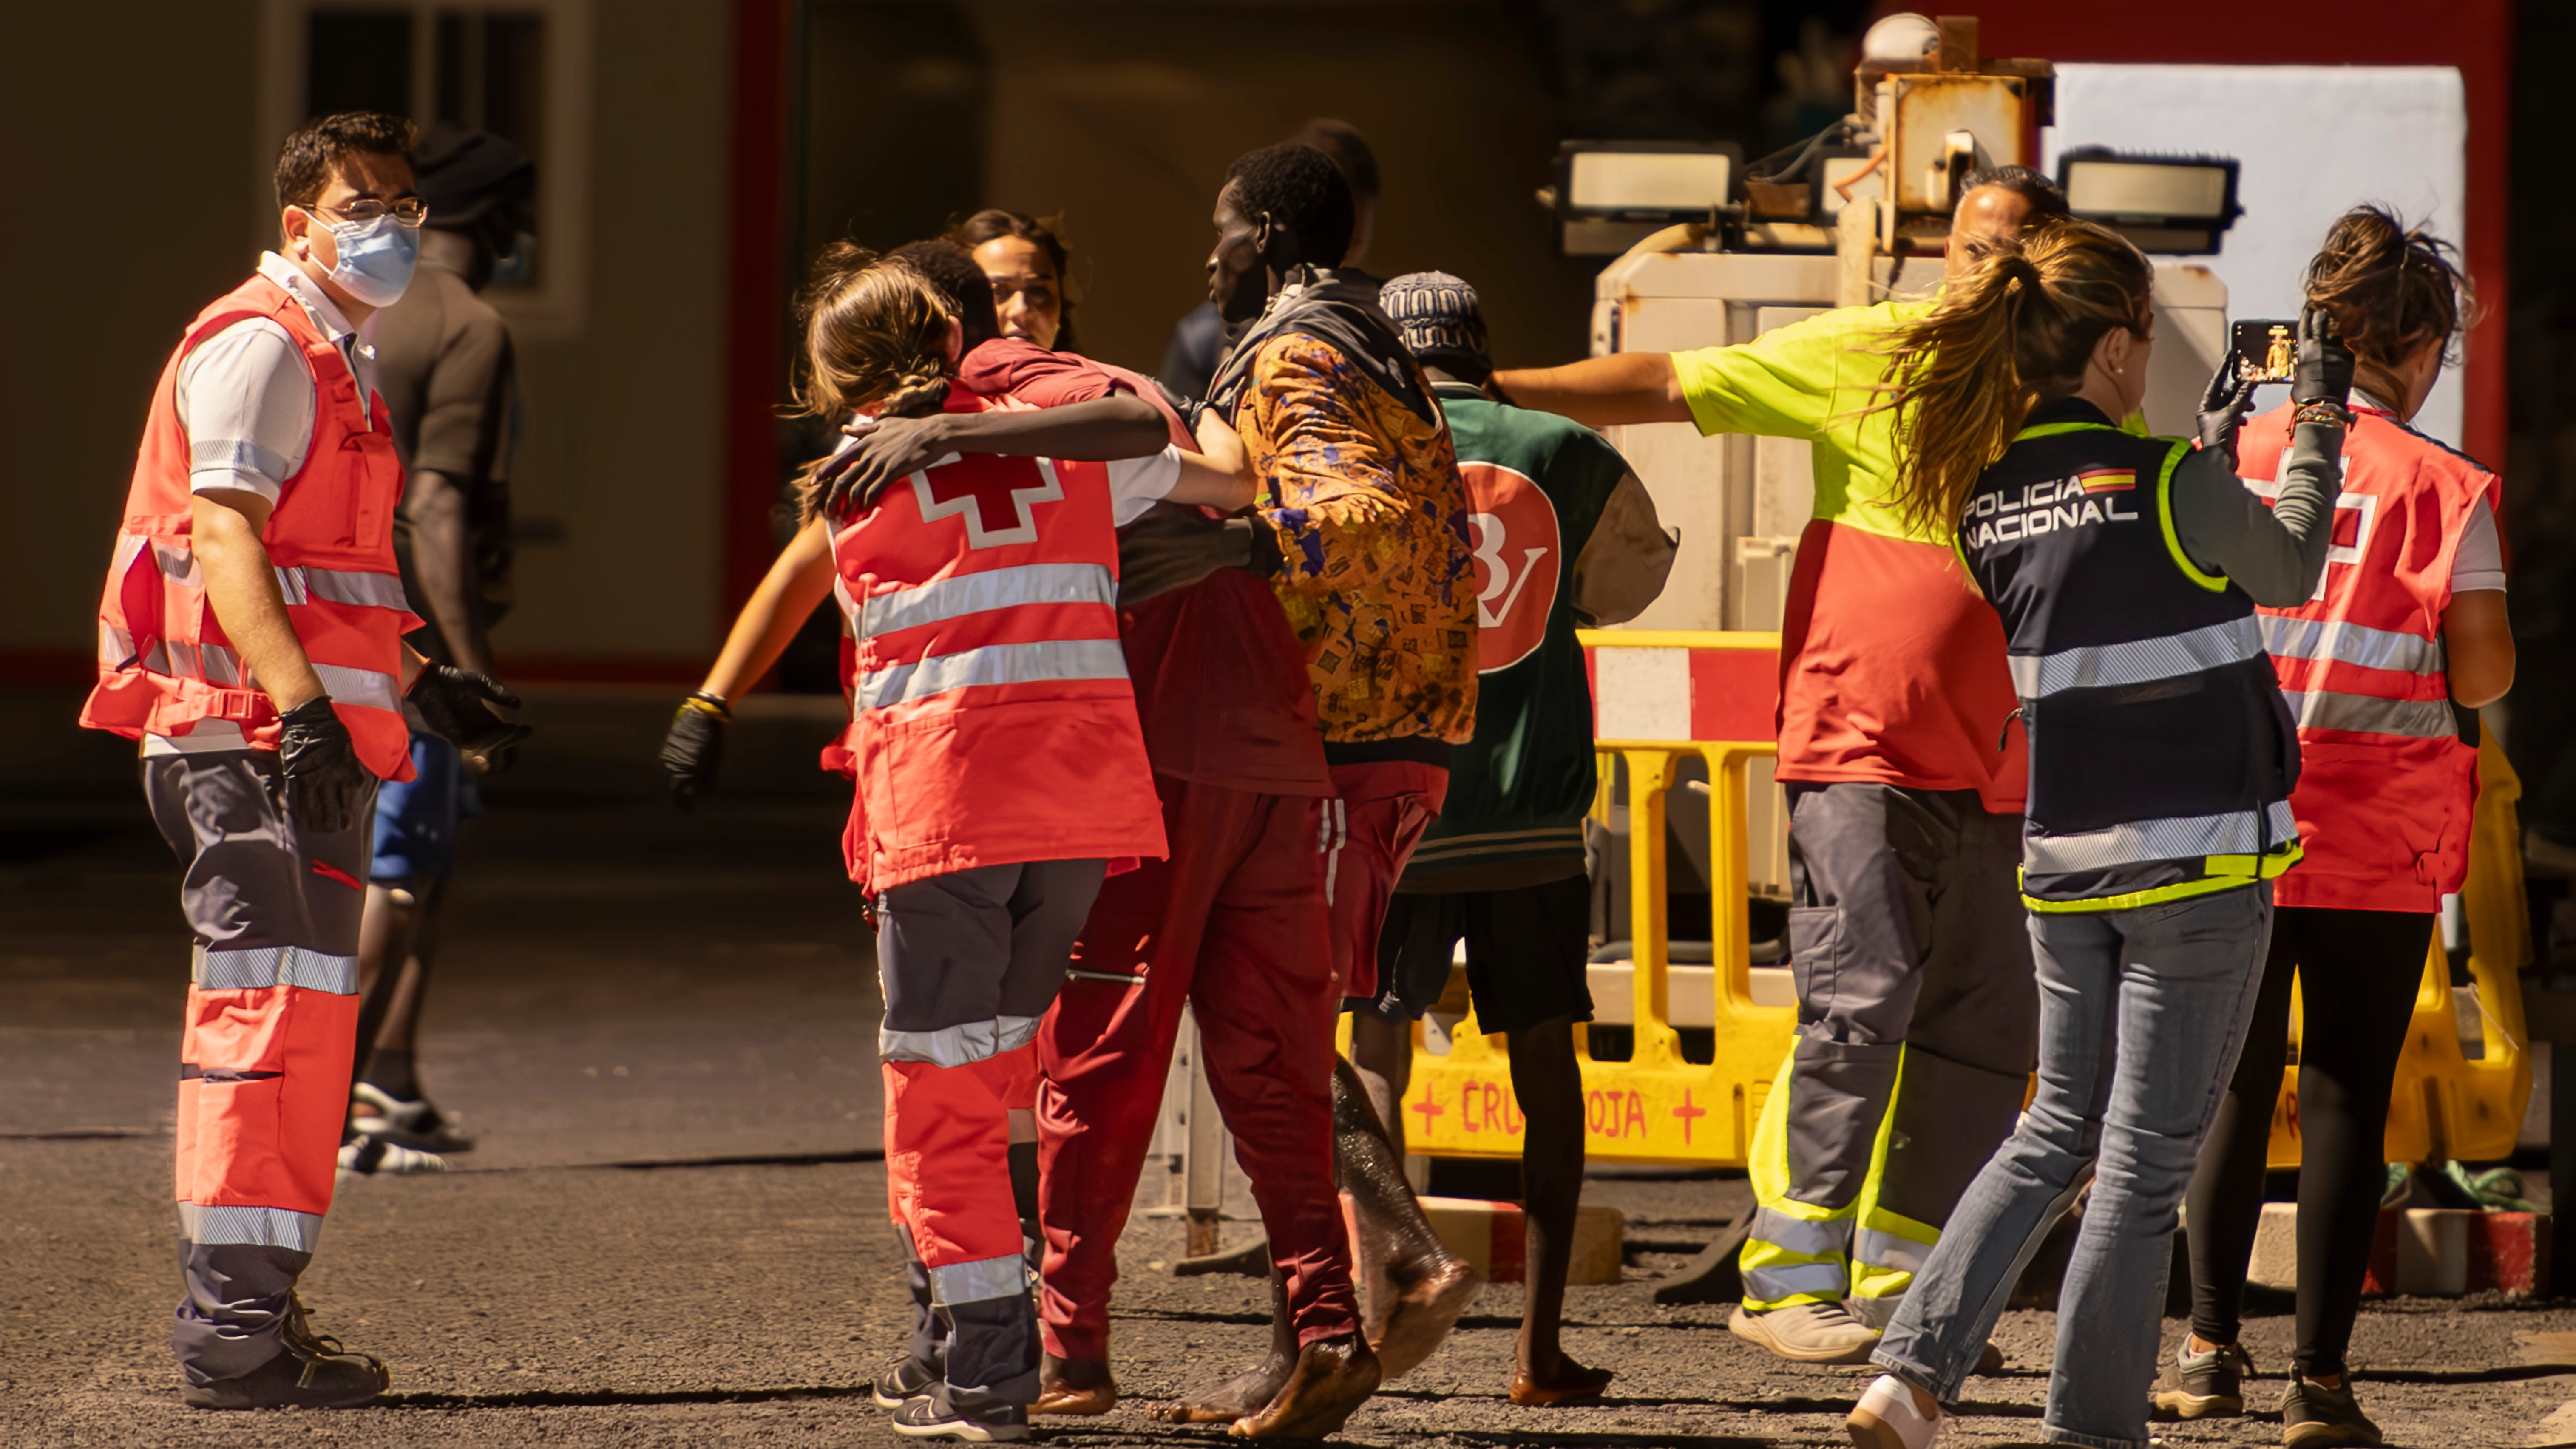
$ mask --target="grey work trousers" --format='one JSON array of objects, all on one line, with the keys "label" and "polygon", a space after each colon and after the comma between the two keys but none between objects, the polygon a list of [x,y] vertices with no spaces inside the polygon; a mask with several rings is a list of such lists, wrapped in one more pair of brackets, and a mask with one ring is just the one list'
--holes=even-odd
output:
[{"label": "grey work trousers", "polygon": [[2128,910],[2031,915],[2042,1004],[2037,1091],[2019,1126],[1972,1183],[1873,1356],[1876,1363],[1947,1404],[1955,1404],[2024,1268],[2088,1179],[2094,1183],[2060,1293],[2056,1353],[2042,1429],[2047,1441],[2108,1449],[2144,1447],[2174,1231],[2201,1144],[2229,1084],[2252,1010],[2272,925],[2271,886],[2265,883]]},{"label": "grey work trousers", "polygon": [[358,938],[372,837],[372,806],[342,832],[303,831],[288,811],[276,752],[243,749],[143,756],[141,780],[153,817],[185,870],[180,898],[195,945],[187,1029],[183,1038],[178,1117],[179,1253],[185,1297],[178,1307],[172,1346],[188,1381],[201,1385],[249,1373],[277,1355],[295,1284],[309,1262],[332,1196],[355,1038]]},{"label": "grey work trousers", "polygon": [[2018,892],[2021,816],[1989,813],[1974,791],[1930,791],[1866,782],[1790,783],[1792,905],[1789,924],[1799,1019],[1787,1083],[1786,1198],[1840,1215],[1860,1202],[1883,1121],[1895,1114],[1874,1199],[1878,1207],[1936,1230],[2019,1113],[2034,1056],[2038,1013],[2024,911]]}]

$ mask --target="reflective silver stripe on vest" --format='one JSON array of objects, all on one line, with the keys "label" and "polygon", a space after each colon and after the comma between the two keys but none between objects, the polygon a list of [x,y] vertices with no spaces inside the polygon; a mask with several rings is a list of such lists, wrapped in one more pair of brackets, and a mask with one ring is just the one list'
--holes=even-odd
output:
[{"label": "reflective silver stripe on vest", "polygon": [[371,707],[396,712],[402,709],[402,697],[397,676],[351,667],[314,663],[313,667],[331,699],[336,703]]},{"label": "reflective silver stripe on vest", "polygon": [[2011,656],[2009,662],[2018,695],[2024,699],[2037,699],[2069,689],[2129,686],[2193,674],[2263,656],[2265,652],[2262,632],[2253,618],[2247,617],[2176,634],[2101,646],[2070,648],[2043,656]]},{"label": "reflective silver stripe on vest", "polygon": [[2384,734],[2415,738],[2455,737],[2459,729],[2447,702],[2436,700],[2399,700],[2330,691],[2284,691],[2284,697],[2302,729],[2333,730]]},{"label": "reflective silver stripe on vest", "polygon": [[1023,1255],[1012,1255],[927,1268],[934,1305],[949,1306],[1007,1298],[1026,1294],[1029,1284],[1027,1263]]},{"label": "reflective silver stripe on vest", "polygon": [[306,603],[313,599],[343,604],[408,611],[410,605],[398,574],[329,569],[307,566],[278,567],[277,571],[282,591],[289,605]]},{"label": "reflective silver stripe on vest", "polygon": [[2403,671],[2428,676],[2446,672],[2446,659],[2441,640],[2401,632],[2372,628],[2345,621],[2331,621],[2262,615],[2260,622],[2267,651],[2278,657],[2341,662],[2367,668]]},{"label": "reflective silver stripe on vest", "polygon": [[1087,603],[1115,609],[1117,588],[1108,568],[1096,564],[1050,563],[996,569],[961,575],[866,598],[854,623],[854,632],[862,639],[965,615],[1021,605]]},{"label": "reflective silver stripe on vest", "polygon": [[2263,830],[2263,817],[2251,810],[2199,817],[2161,819],[2127,823],[2092,831],[2059,835],[2027,835],[2023,844],[2027,874],[2038,876],[2102,870],[2118,866],[2200,858],[2215,855],[2250,855],[2297,838],[2296,818],[2286,800],[2268,805],[2269,830]]},{"label": "reflective silver stripe on vest", "polygon": [[1882,1269],[1918,1274],[1928,1258],[1930,1246],[1876,1229],[1861,1228],[1856,1235],[1853,1256],[1860,1261]]},{"label": "reflective silver stripe on vest", "polygon": [[102,622],[99,627],[99,658],[101,663],[111,668],[120,668],[134,659],[132,636],[128,631]]},{"label": "reflective silver stripe on vest", "polygon": [[1814,1221],[1798,1218],[1767,1207],[1757,1210],[1749,1235],[1791,1253],[1813,1258],[1832,1257],[1839,1259],[1846,1251],[1851,1225],[1848,1219]]},{"label": "reflective silver stripe on vest", "polygon": [[188,1242],[203,1246],[241,1245],[284,1248],[309,1254],[315,1250],[324,1219],[321,1215],[274,1207],[239,1205],[201,1205],[181,1200],[177,1205],[181,1237]]},{"label": "reflective silver stripe on vest", "polygon": [[339,995],[357,994],[358,966],[357,957],[332,955],[295,946],[236,949],[213,949],[197,947],[192,962],[192,981],[201,990],[246,990],[282,986],[292,986]]},{"label": "reflective silver stripe on vest", "polygon": [[1842,1260],[1781,1266],[1745,1267],[1742,1272],[1746,1301],[1750,1303],[1772,1303],[1798,1295],[1840,1298],[1847,1290],[1846,1270]]},{"label": "reflective silver stripe on vest", "polygon": [[995,1019],[952,1026],[932,1031],[904,1031],[880,1026],[880,1059],[887,1061],[917,1061],[948,1069],[984,1060],[1027,1045],[1034,1039],[1040,1019],[1036,1017],[1000,1016]]},{"label": "reflective silver stripe on vest", "polygon": [[193,679],[225,687],[246,688],[256,687],[250,673],[230,647],[213,644],[191,644],[165,639],[156,641],[142,655],[145,670],[175,678]]},{"label": "reflective silver stripe on vest", "polygon": [[1115,639],[1051,641],[989,646],[927,657],[917,662],[870,671],[860,675],[856,695],[864,708],[881,708],[972,686],[1084,679],[1126,679],[1123,651]]}]

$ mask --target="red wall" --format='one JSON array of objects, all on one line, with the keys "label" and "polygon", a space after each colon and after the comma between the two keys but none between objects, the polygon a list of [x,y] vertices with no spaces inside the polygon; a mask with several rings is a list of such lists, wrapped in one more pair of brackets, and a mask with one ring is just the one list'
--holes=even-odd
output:
[{"label": "red wall", "polygon": [[[2495,467],[2503,465],[2507,436],[2506,343],[2509,115],[2513,10],[2511,0],[2346,0],[2334,5],[2294,5],[2272,0],[2159,0],[2152,6],[2066,4],[2064,0],[1987,0],[1944,7],[1979,16],[1985,55],[2103,63],[2446,65],[2457,67],[2465,82],[2468,122],[2465,260],[2478,289],[2483,320],[2469,333],[2464,374],[2464,449]],[[1881,13],[1914,7],[1881,3]]]}]

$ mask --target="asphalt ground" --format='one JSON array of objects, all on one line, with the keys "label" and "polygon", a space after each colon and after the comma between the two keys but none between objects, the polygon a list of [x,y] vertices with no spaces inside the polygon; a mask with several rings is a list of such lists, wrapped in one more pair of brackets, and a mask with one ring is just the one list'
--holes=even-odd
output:
[{"label": "asphalt ground", "polygon": [[[632,792],[567,792],[504,780],[500,808],[474,827],[423,1029],[423,1076],[479,1140],[445,1175],[363,1180],[345,1186],[304,1289],[321,1328],[389,1361],[395,1390],[378,1408],[335,1413],[213,1415],[181,1408],[165,1343],[175,1284],[168,1182],[172,1068],[186,953],[172,866],[130,797],[9,788],[0,806],[0,1349],[0,1445],[851,1444],[895,1442],[865,1385],[900,1344],[908,1313],[874,1153],[881,1100],[870,1046],[876,1002],[865,933],[832,857],[839,822],[828,796],[790,791],[719,802],[692,819]],[[1366,1406],[1340,1436],[1349,1443],[1442,1446],[1836,1444],[1860,1371],[1783,1365],[1731,1338],[1721,1308],[1659,1308],[1651,1290],[1746,1202],[1741,1180],[1603,1175],[1586,1192],[1629,1216],[1626,1281],[1570,1291],[1568,1351],[1621,1374],[1601,1406],[1531,1411],[1507,1403],[1518,1289],[1490,1286],[1444,1351]],[[2576,1444],[2576,1307],[2472,1300],[2379,1300],[2365,1310],[2354,1351],[2365,1398],[2395,1445]],[[1180,1224],[1141,1216],[1123,1244],[1115,1355],[1126,1401],[1104,1420],[1040,1420],[1042,1440],[1076,1446],[1210,1441],[1219,1435],[1150,1424],[1146,1408],[1253,1357],[1266,1341],[1267,1288],[1250,1278],[1171,1278]],[[1998,1329],[2008,1371],[1976,1382],[1943,1443],[2004,1444],[2036,1438],[2055,1316],[2024,1309]],[[2157,1427],[2175,1445],[2277,1444],[2276,1403],[2294,1329],[2284,1303],[2262,1303],[2247,1335],[2263,1379],[2247,1419]],[[1163,1200],[1151,1168],[1139,1201]]]}]

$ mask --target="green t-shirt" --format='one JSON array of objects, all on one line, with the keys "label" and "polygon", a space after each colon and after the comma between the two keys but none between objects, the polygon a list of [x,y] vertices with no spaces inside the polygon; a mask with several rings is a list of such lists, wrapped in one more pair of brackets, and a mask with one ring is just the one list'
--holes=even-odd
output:
[{"label": "green t-shirt", "polygon": [[1582,822],[1595,794],[1592,700],[1577,631],[1576,566],[1629,466],[1600,434],[1556,415],[1495,403],[1471,387],[1444,383],[1437,388],[1468,489],[1478,611],[1479,694],[1474,739],[1456,749],[1441,812],[1412,856],[1401,889],[1417,891],[1502,889],[1582,873]]}]

